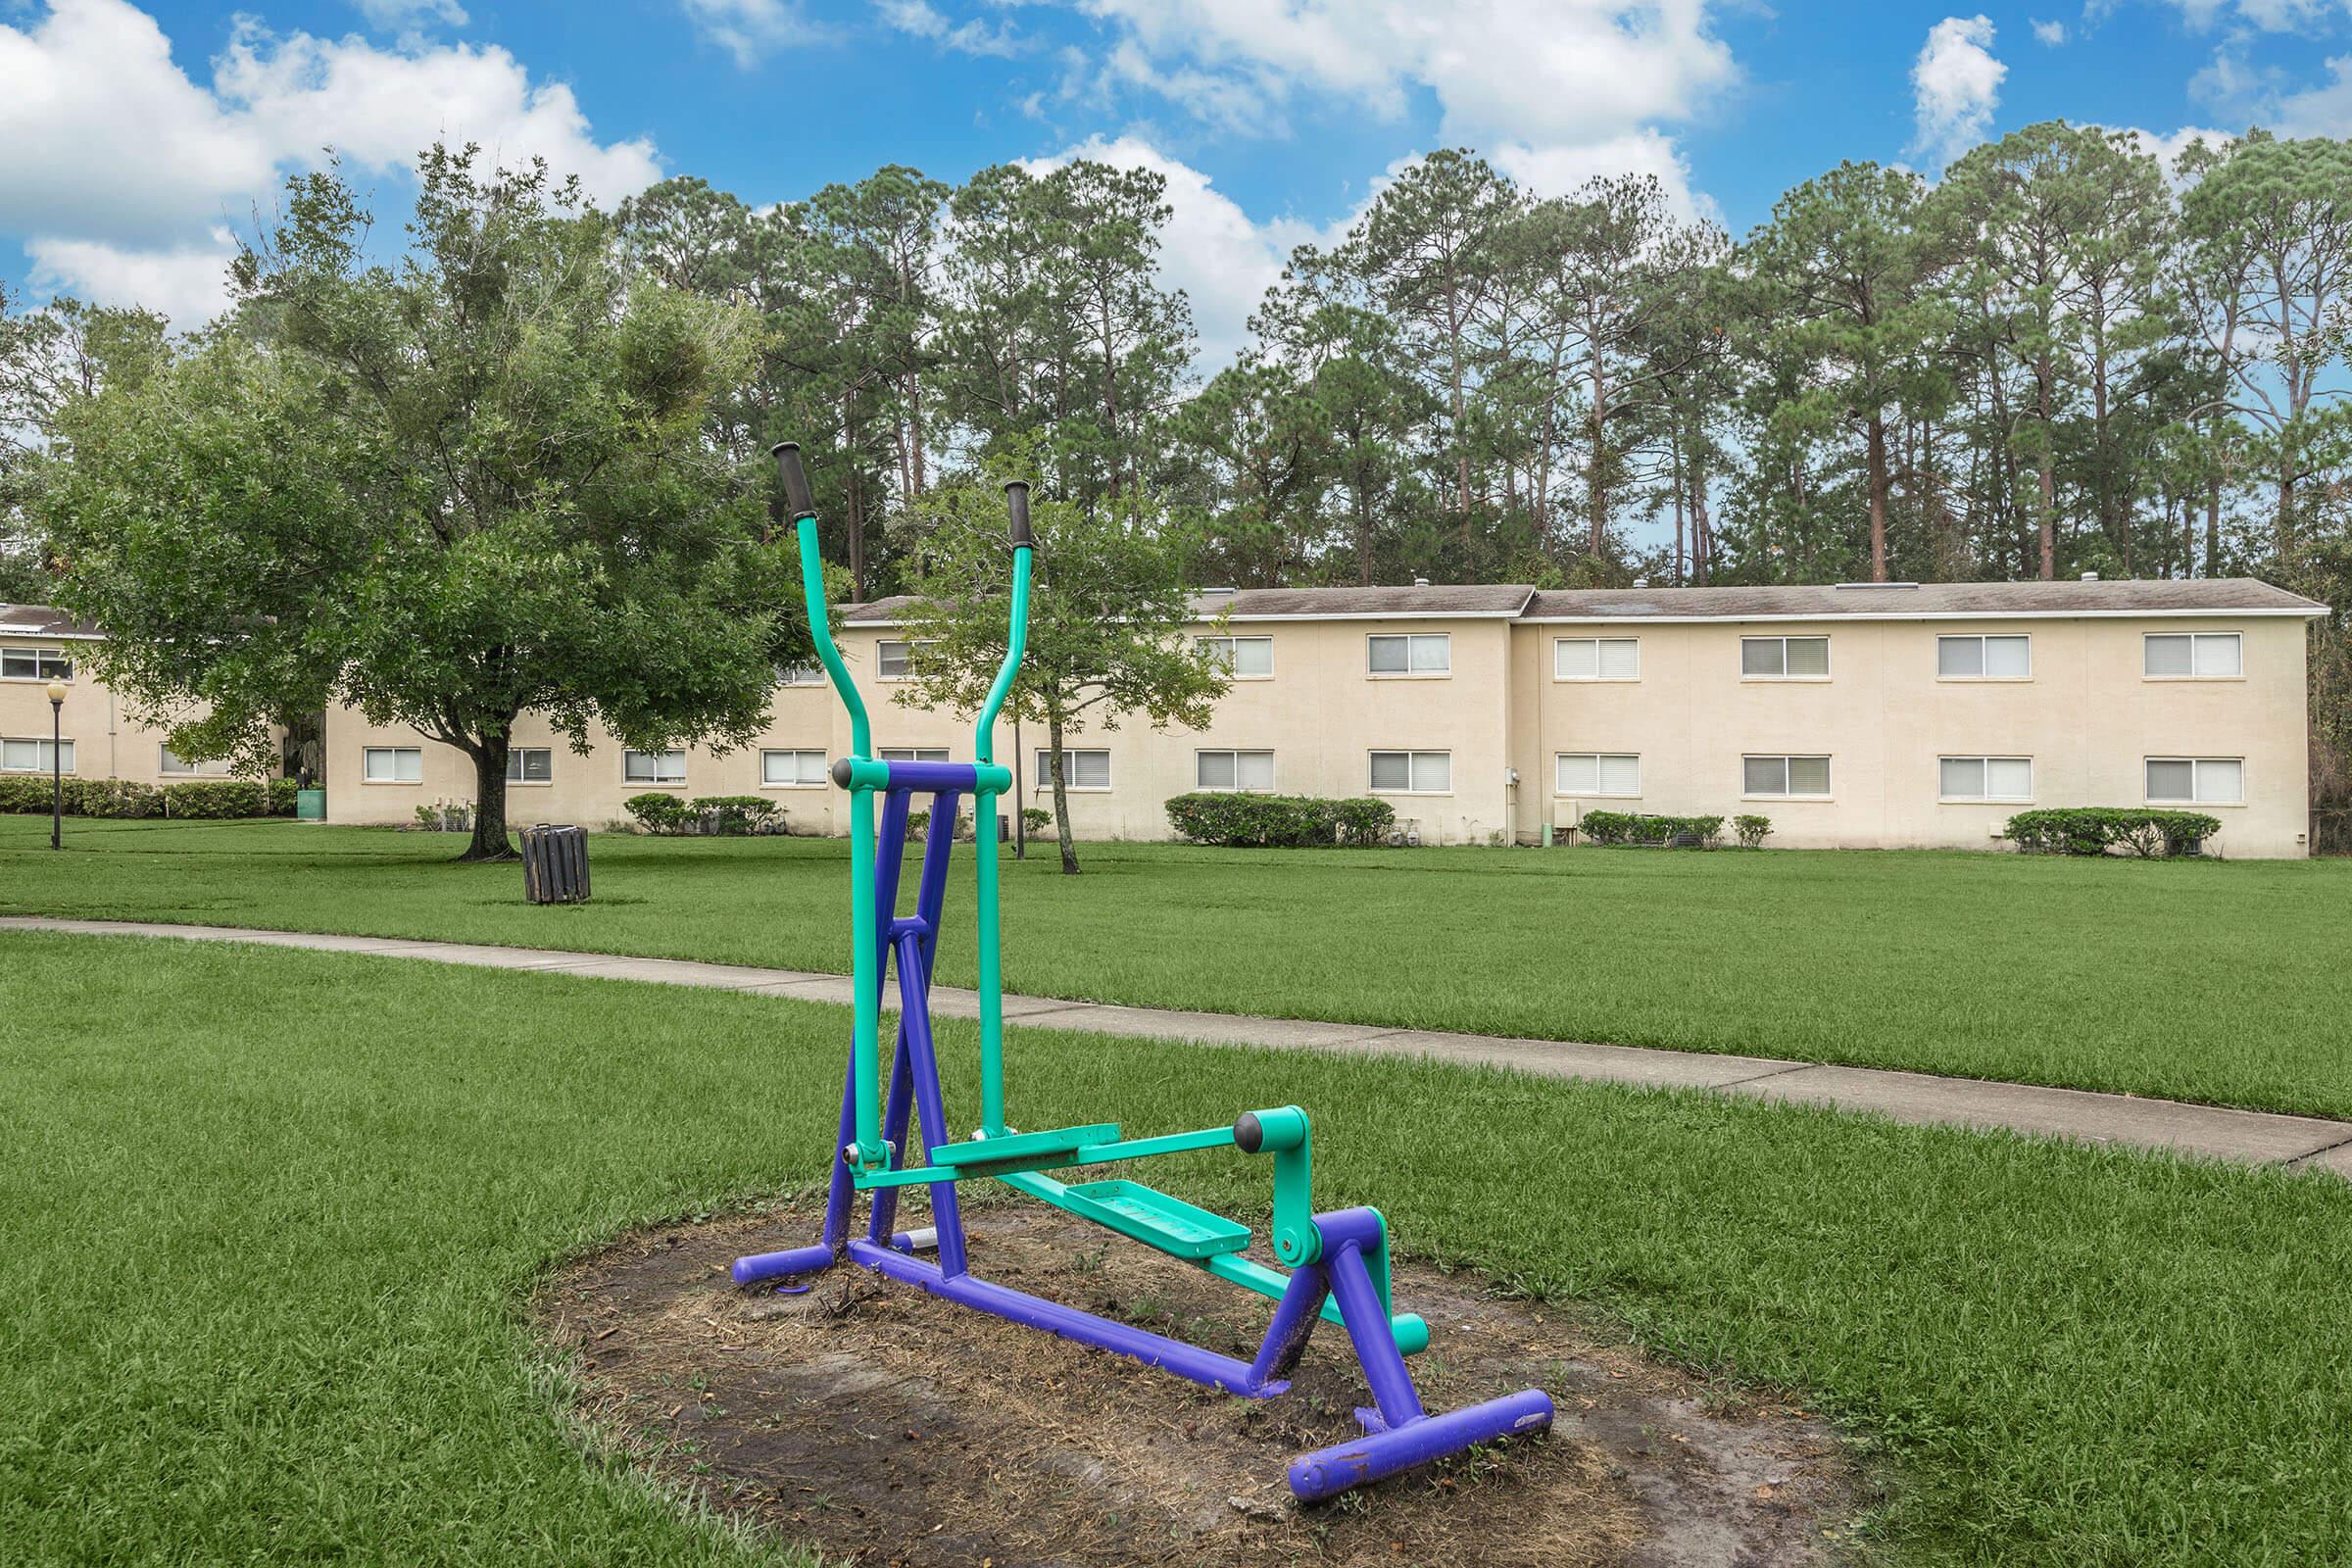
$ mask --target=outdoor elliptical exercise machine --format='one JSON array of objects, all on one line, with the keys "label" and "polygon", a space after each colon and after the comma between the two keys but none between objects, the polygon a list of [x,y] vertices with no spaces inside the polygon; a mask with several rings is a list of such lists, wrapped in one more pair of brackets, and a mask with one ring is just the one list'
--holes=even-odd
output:
[{"label": "outdoor elliptical exercise machine", "polygon": [[[1499,1437],[1546,1431],[1554,1409],[1545,1393],[1532,1388],[1440,1416],[1424,1412],[1403,1357],[1428,1346],[1424,1320],[1392,1312],[1386,1221],[1371,1207],[1312,1212],[1308,1117],[1296,1105],[1243,1113],[1232,1126],[1129,1140],[1111,1123],[1020,1133],[1006,1126],[1004,1097],[996,801],[1013,787],[1010,770],[992,761],[993,727],[1024,654],[1033,551],[1025,483],[1006,485],[1013,563],[1007,651],[976,723],[974,763],[885,761],[872,758],[868,715],[829,631],[812,499],[794,443],[773,449],[797,534],[809,624],[817,653],[852,719],[852,754],[833,762],[832,781],[850,792],[854,1030],[820,1243],[737,1259],[731,1273],[739,1285],[818,1272],[846,1260],[950,1300],[1161,1368],[1191,1381],[1252,1398],[1283,1394],[1318,1318],[1335,1320],[1348,1334],[1375,1403],[1355,1410],[1365,1436],[1294,1459],[1288,1481],[1299,1500],[1312,1502]],[[956,1184],[988,1177],[1279,1301],[1255,1360],[1244,1361],[979,1279],[969,1273]],[[982,1099],[981,1128],[967,1141],[953,1137],[944,1107],[927,1002],[961,795],[974,796],[978,979]],[[1223,1146],[1273,1156],[1273,1250],[1286,1273],[1244,1257],[1249,1228],[1126,1179],[1065,1184],[1044,1172]],[[895,917],[910,803],[917,793],[932,799],[914,915]],[[880,994],[894,957],[902,1001],[886,1104],[877,1083]],[[893,1230],[900,1188],[929,1187],[938,1262],[912,1255],[931,1239]],[[872,1193],[865,1237],[851,1235],[852,1199]],[[906,1150],[910,1111],[921,1142]],[[877,836],[874,796],[883,797]]]}]

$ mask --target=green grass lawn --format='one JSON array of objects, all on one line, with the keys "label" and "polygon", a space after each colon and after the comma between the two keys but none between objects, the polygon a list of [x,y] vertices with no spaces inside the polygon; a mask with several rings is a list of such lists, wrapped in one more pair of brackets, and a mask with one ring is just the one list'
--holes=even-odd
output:
[{"label": "green grass lawn", "polygon": [[[521,1333],[522,1303],[541,1271],[635,1223],[690,1214],[819,1180],[846,1013],[773,999],[253,948],[0,933],[0,1556],[14,1562],[725,1563],[758,1551],[578,1451],[564,1432],[563,1384]],[[1319,1199],[1380,1203],[1406,1249],[1478,1262],[1527,1290],[1592,1301],[1674,1358],[1797,1389],[1867,1438],[1892,1493],[1869,1531],[1895,1563],[2207,1565],[2338,1562],[2352,1551],[2351,1185],[1723,1101],[1507,1077],[1417,1063],[1196,1049],[1014,1030],[1012,1093],[1025,1125],[1120,1118],[1136,1131],[1217,1125],[1247,1106],[1297,1100],[1316,1114]],[[1190,1197],[1263,1215],[1267,1168],[1229,1153],[1155,1162],[1153,1178]],[[972,1030],[943,1028],[952,1096],[971,1103]]]},{"label": "green grass lawn", "polygon": [[[1051,855],[1007,866],[1005,981],[1015,991],[1122,1003],[1770,1055],[1999,1078],[2324,1114],[2352,1115],[2352,965],[2343,960],[2352,862],[2095,862],[1989,854],[1479,850],[1251,852],[1152,845],[1090,845],[1082,877],[1058,876]],[[846,968],[846,846],[825,840],[594,839],[595,903],[575,909],[523,906],[519,868],[455,866],[456,838],[295,824],[73,822],[69,852],[51,855],[41,819],[0,816],[0,912],[166,919],[581,949],[821,969]],[[952,916],[939,977],[970,984],[969,920]],[[966,869],[952,883],[951,907],[970,895]]]}]

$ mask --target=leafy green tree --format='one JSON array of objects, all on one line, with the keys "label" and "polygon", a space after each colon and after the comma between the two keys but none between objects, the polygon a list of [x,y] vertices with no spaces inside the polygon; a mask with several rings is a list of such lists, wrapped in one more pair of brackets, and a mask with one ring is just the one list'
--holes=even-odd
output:
[{"label": "leafy green tree", "polygon": [[466,754],[477,775],[472,860],[506,858],[508,742],[517,714],[536,710],[585,751],[593,724],[632,747],[747,742],[763,723],[777,661],[793,656],[788,562],[764,540],[763,486],[708,439],[712,403],[750,371],[757,322],[623,266],[611,223],[543,172],[483,173],[472,152],[435,148],[423,158],[408,255],[386,266],[363,259],[369,218],[332,171],[289,182],[283,227],[237,263],[241,317],[167,371],[76,401],[60,421],[65,460],[40,508],[67,564],[59,598],[110,631],[94,656],[103,675],[136,705],[160,710],[197,703],[209,715],[176,731],[174,746],[198,757],[253,751],[274,714],[349,702],[377,723],[403,722]]},{"label": "leafy green tree", "polygon": [[1791,433],[1843,429],[1859,434],[1863,447],[1863,492],[1869,522],[1868,562],[1873,580],[1886,581],[1891,480],[1889,435],[1902,411],[1938,406],[1950,390],[1938,351],[1949,314],[1936,286],[1946,263],[1942,237],[1917,223],[1925,185],[1908,172],[1850,162],[1787,193],[1742,252],[1752,279],[1764,352],[1793,371],[1789,394],[1777,402],[1772,416]]},{"label": "leafy green tree", "polygon": [[2297,549],[2300,488],[2315,472],[2346,394],[2341,372],[2352,332],[2352,142],[2325,139],[2282,141],[2255,133],[2192,167],[2199,176],[2182,198],[2182,218],[2209,307],[2207,322],[2229,377],[2230,409],[2260,431],[2269,447],[2276,479],[2272,549],[2282,560]]},{"label": "leafy green tree", "polygon": [[1277,586],[1303,579],[1324,543],[1323,498],[1330,477],[1332,442],[1323,408],[1295,368],[1281,361],[1245,361],[1220,372],[1178,414],[1173,434],[1210,468],[1215,503],[1200,524],[1201,565],[1215,582],[1245,587]]},{"label": "leafy green tree", "polygon": [[[1154,728],[1205,726],[1230,681],[1221,665],[1196,642],[1184,537],[1158,523],[1148,497],[1132,490],[1092,505],[1042,497],[1031,504],[1037,549],[1026,656],[1006,706],[1012,714],[1045,730],[1061,867],[1069,875],[1080,871],[1067,807],[1064,743],[1089,726],[1114,732],[1124,720],[1141,717]],[[913,650],[909,682],[895,698],[902,705],[978,713],[1004,654],[1009,582],[1003,504],[994,474],[974,473],[941,484],[922,503],[933,529],[932,554],[922,592],[906,612]]]}]

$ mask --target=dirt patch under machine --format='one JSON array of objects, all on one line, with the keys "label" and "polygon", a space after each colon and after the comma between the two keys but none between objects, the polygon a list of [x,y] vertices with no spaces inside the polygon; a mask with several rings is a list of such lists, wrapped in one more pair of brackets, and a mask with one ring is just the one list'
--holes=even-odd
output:
[{"label": "dirt patch under machine", "polygon": [[[1864,1492],[1840,1438],[1805,1411],[1718,1389],[1655,1363],[1568,1311],[1494,1296],[1472,1276],[1400,1262],[1394,1284],[1398,1306],[1428,1320],[1432,1345],[1411,1362],[1425,1404],[1440,1412],[1534,1384],[1550,1392],[1559,1415],[1549,1436],[1496,1445],[1310,1508],[1296,1504],[1283,1479],[1290,1458],[1355,1434],[1354,1407],[1368,1398],[1343,1330],[1322,1324],[1284,1396],[1241,1399],[842,1265],[796,1291],[731,1285],[732,1258],[815,1232],[814,1212],[793,1211],[662,1229],[625,1239],[551,1281],[536,1302],[539,1331],[575,1361],[590,1424],[677,1488],[839,1560],[918,1568],[1104,1568],[1147,1565],[1445,1563],[1498,1568],[1605,1564],[1651,1568],[1834,1563]],[[1050,1208],[991,1202],[964,1211],[975,1271],[986,1278],[1241,1356],[1252,1355],[1273,1302]]]}]

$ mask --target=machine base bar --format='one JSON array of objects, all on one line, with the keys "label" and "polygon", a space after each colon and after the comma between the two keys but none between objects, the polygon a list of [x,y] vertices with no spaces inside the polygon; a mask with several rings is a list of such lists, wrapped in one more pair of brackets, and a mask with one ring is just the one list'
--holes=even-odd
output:
[{"label": "machine base bar", "polygon": [[1317,1502],[1384,1478],[1464,1450],[1476,1444],[1549,1430],[1554,1408],[1547,1394],[1530,1389],[1444,1414],[1423,1417],[1299,1456],[1288,1467],[1292,1492],[1302,1502]]}]

